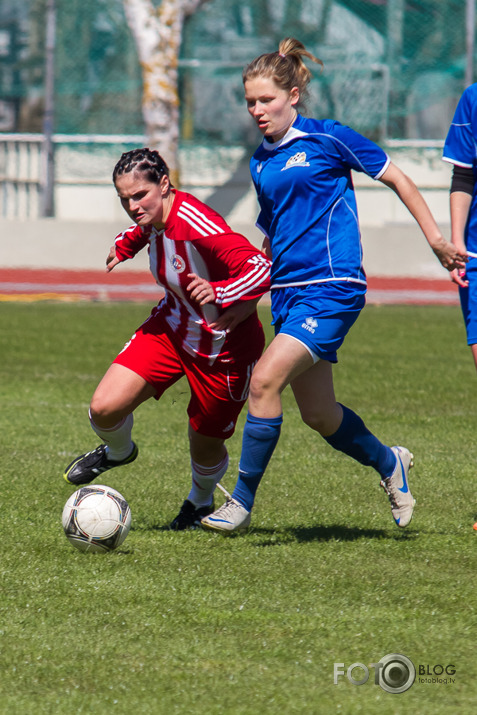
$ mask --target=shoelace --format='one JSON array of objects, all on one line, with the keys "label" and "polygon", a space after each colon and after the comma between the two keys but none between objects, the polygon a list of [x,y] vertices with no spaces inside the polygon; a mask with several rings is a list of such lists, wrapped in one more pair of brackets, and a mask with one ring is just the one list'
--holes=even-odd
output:
[{"label": "shoelace", "polygon": [[216,515],[221,517],[228,516],[232,513],[234,509],[236,509],[241,506],[234,500],[230,498],[215,512]]},{"label": "shoelace", "polygon": [[399,506],[396,497],[396,488],[391,479],[387,480],[382,480],[381,485],[385,491],[389,498],[391,504],[393,508]]}]

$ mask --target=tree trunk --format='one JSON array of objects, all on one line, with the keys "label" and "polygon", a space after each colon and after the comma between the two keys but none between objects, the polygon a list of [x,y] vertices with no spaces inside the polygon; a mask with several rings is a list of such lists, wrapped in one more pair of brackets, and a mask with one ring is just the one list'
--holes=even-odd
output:
[{"label": "tree trunk", "polygon": [[133,35],[143,76],[143,91],[142,110],[148,146],[157,149],[169,166],[172,183],[178,186],[179,178],[178,146],[179,135],[178,60],[182,36],[182,30],[185,17],[193,12],[207,0],[163,0],[156,9],[151,0],[123,0],[127,21]]}]

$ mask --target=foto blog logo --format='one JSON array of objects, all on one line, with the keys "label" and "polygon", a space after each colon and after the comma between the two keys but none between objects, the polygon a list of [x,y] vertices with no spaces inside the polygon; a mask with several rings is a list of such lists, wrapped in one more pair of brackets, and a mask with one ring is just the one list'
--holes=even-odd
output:
[{"label": "foto blog logo", "polygon": [[334,685],[338,684],[338,678],[346,676],[349,682],[355,685],[363,685],[369,680],[370,674],[370,669],[374,669],[374,684],[379,685],[384,691],[395,694],[400,694],[410,689],[414,682],[416,677],[416,669],[413,663],[407,656],[399,654],[388,654],[380,659],[377,663],[372,663],[368,666],[362,663],[357,662],[350,665],[345,671],[345,667],[344,663],[334,663]]}]

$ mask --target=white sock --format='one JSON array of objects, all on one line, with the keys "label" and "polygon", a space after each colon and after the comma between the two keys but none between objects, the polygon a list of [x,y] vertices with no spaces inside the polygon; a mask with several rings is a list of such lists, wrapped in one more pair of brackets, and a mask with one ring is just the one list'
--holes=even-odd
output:
[{"label": "white sock", "polygon": [[133,444],[131,436],[134,419],[132,412],[128,415],[116,425],[111,428],[103,429],[97,426],[89,413],[89,417],[91,426],[94,431],[106,445],[108,457],[113,461],[121,461],[127,458],[133,451]]},{"label": "white sock", "polygon": [[198,464],[191,459],[192,477],[192,487],[187,499],[197,507],[207,506],[211,504],[213,494],[217,484],[227,471],[229,460],[228,452],[219,464],[212,467],[206,467]]}]

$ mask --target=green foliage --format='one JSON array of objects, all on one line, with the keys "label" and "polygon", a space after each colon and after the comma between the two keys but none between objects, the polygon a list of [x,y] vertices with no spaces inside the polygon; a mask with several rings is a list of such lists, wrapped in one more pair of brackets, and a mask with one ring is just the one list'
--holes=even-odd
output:
[{"label": "green foliage", "polygon": [[[274,713],[373,715],[472,712],[475,706],[476,539],[475,468],[476,382],[458,307],[367,307],[343,346],[335,372],[337,398],[359,412],[371,429],[386,442],[408,445],[417,463],[410,477],[417,504],[414,521],[404,532],[394,527],[377,475],[334,451],[302,424],[289,390],[284,393],[285,420],[281,439],[259,492],[250,533],[228,538],[208,532],[170,533],[166,528],[190,488],[186,426],[187,384],[179,382],[157,403],[153,400],[137,410],[134,433],[141,452],[135,464],[107,473],[102,479],[128,497],[134,525],[121,550],[107,555],[80,554],[69,545],[61,529],[61,510],[71,490],[60,475],[74,456],[97,445],[86,416],[90,396],[109,363],[150,309],[139,304],[3,304],[0,314],[0,387],[2,448],[0,458],[2,540],[0,621],[1,643],[0,711],[7,715],[80,713],[253,715]],[[454,684],[416,683],[403,695],[387,694],[371,680],[358,688],[344,677],[333,685],[333,663],[374,663],[388,653],[404,653],[417,665],[454,664]],[[243,419],[229,445],[232,467],[223,484],[233,489]]]}]

